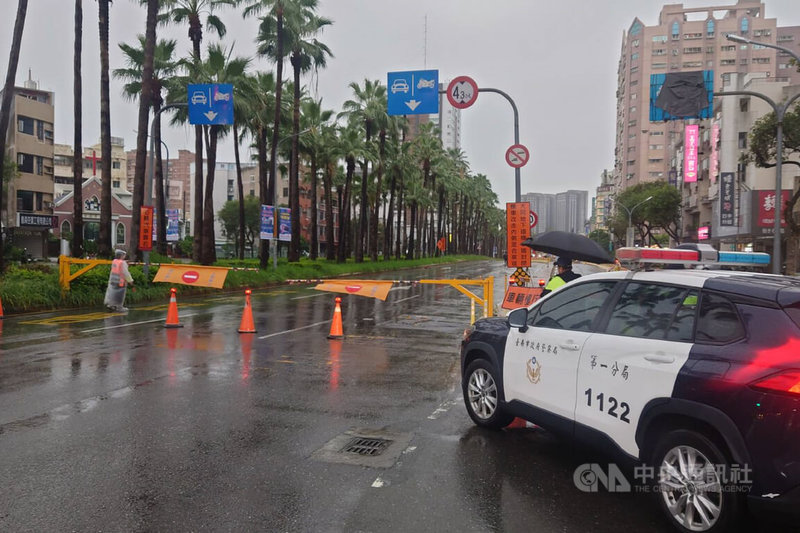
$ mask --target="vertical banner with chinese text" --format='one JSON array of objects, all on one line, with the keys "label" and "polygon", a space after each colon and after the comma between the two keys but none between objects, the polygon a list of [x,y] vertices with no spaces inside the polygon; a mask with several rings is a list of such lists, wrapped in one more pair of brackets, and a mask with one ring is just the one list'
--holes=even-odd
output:
[{"label": "vertical banner with chinese text", "polygon": [[142,206],[140,212],[139,250],[148,251],[152,250],[152,241],[154,221],[154,208],[151,206]]},{"label": "vertical banner with chinese text", "polygon": [[522,245],[523,241],[530,237],[530,203],[526,202],[506,203],[508,256],[507,266],[512,268],[525,267],[530,267],[531,263],[531,249]]},{"label": "vertical banner with chinese text", "polygon": [[698,174],[698,153],[699,129],[699,125],[687,125],[685,128],[684,151],[684,183],[696,182]]},{"label": "vertical banner with chinese text", "polygon": [[174,242],[179,240],[179,209],[166,209],[167,216],[166,239],[169,242]]},{"label": "vertical banner with chinese text", "polygon": [[720,178],[720,226],[736,226],[735,213],[735,189],[734,184],[735,174],[731,172],[722,172]]}]

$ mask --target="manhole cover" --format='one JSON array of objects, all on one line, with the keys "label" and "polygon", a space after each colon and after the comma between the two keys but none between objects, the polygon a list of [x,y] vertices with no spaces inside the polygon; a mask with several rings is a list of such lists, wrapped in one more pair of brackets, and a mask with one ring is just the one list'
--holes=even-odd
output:
[{"label": "manhole cover", "polygon": [[376,438],[371,438],[355,437],[341,450],[345,453],[350,453],[367,456],[376,456],[381,454],[392,442],[391,440]]},{"label": "manhole cover", "polygon": [[320,449],[312,453],[312,458],[321,461],[370,467],[385,468],[391,468],[402,453],[409,445],[413,437],[413,433],[394,433],[381,429],[357,428],[345,432],[335,437]]}]

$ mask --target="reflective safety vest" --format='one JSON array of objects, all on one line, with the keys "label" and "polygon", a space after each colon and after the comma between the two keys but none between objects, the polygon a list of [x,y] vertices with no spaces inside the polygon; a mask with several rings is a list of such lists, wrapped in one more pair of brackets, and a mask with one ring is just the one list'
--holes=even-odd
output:
[{"label": "reflective safety vest", "polygon": [[559,276],[561,275],[557,275],[552,277],[546,285],[545,288],[546,291],[551,292],[556,289],[566,284],[566,281]]},{"label": "reflective safety vest", "polygon": [[123,276],[123,270],[124,260],[118,259],[113,259],[111,267],[111,272],[109,282],[111,284],[116,284],[120,287],[125,287],[125,280]]}]

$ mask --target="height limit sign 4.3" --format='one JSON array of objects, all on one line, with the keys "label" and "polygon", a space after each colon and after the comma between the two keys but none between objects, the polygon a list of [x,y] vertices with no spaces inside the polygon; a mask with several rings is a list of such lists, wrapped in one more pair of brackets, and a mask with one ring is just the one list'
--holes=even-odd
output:
[{"label": "height limit sign 4.3", "polygon": [[466,108],[474,104],[478,96],[479,91],[476,82],[471,78],[467,76],[459,76],[452,80],[448,86],[447,91],[448,102],[454,107],[460,109]]}]

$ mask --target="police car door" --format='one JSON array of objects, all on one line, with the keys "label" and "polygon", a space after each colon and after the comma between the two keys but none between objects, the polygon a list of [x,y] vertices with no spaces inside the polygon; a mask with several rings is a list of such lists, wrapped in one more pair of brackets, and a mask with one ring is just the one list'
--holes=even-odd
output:
[{"label": "police car door", "polygon": [[626,452],[638,458],[639,450],[635,440],[637,425],[643,408],[651,399],[671,396],[678,373],[688,358],[691,347],[699,288],[654,283],[650,281],[632,281],[627,284],[612,308],[603,332],[598,332],[587,341],[582,354],[577,379],[576,432],[583,431],[581,425],[604,433]]},{"label": "police car door", "polygon": [[616,281],[574,282],[554,292],[531,310],[526,331],[511,327],[506,343],[503,370],[504,393],[506,402],[516,400],[567,419],[572,423],[574,416],[576,389],[576,375],[580,354],[586,340],[592,333],[592,328],[604,303],[613,291]]}]

